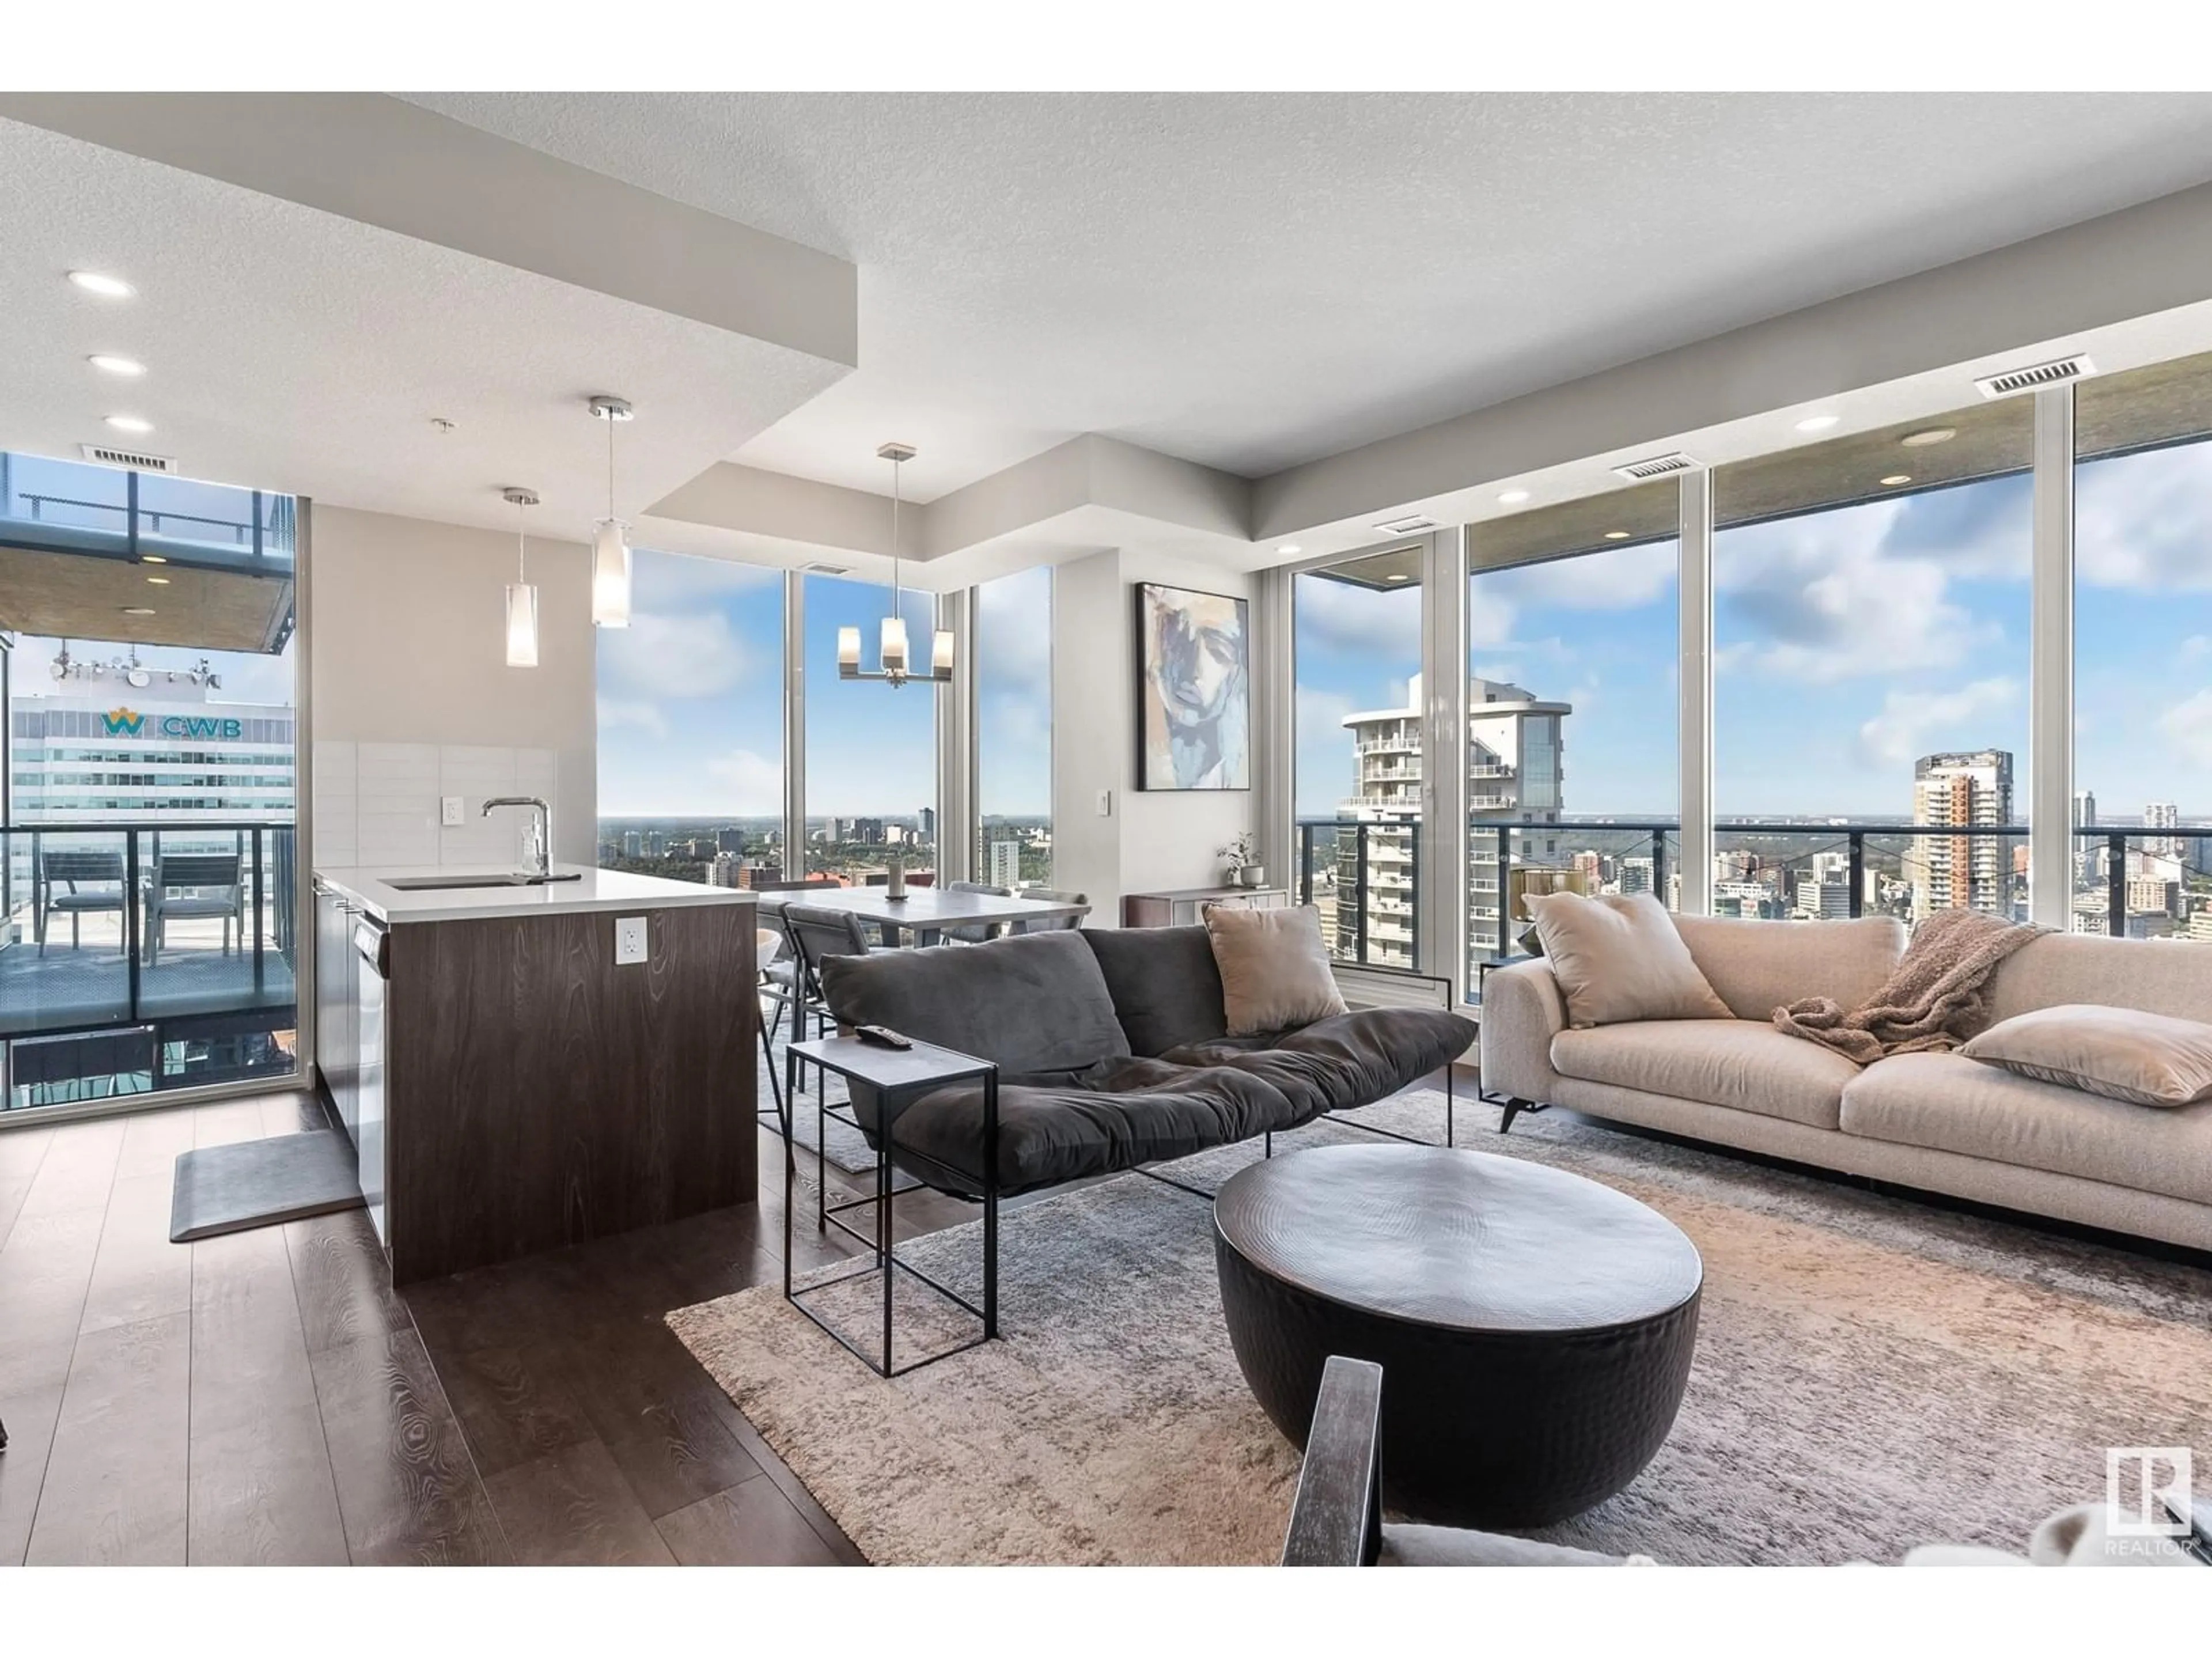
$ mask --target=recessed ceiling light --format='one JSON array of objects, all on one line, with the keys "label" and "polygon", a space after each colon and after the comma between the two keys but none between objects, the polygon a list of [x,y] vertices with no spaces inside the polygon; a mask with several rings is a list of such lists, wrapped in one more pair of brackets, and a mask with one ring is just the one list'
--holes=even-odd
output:
[{"label": "recessed ceiling light", "polygon": [[147,554],[142,556],[142,562],[152,564],[165,564],[169,562],[166,556]]},{"label": "recessed ceiling light", "polygon": [[1412,580],[1407,573],[1397,573],[1388,575],[1386,580],[1394,583],[1401,583]]},{"label": "recessed ceiling light", "polygon": [[151,422],[141,417],[125,415],[111,415],[105,417],[106,424],[118,430],[133,434],[147,434],[154,429]]},{"label": "recessed ceiling light", "polygon": [[1841,416],[1831,413],[1814,415],[1799,420],[1796,424],[1796,429],[1801,432],[1809,433],[1825,430],[1833,427],[1840,422]]},{"label": "recessed ceiling light", "polygon": [[1524,502],[1529,499],[1529,491],[1522,489],[1512,489],[1499,493],[1496,499],[1502,504],[1513,505]]},{"label": "recessed ceiling light", "polygon": [[129,378],[142,376],[147,372],[143,363],[130,357],[109,354],[94,354],[87,361],[94,368],[106,374]]},{"label": "recessed ceiling light", "polygon": [[148,583],[155,585],[169,585],[171,579],[161,575],[153,575],[146,578]]},{"label": "recessed ceiling light", "polygon": [[1297,556],[1302,550],[1301,544],[1294,543],[1279,544],[1276,550],[1279,555],[1289,556]]},{"label": "recessed ceiling light", "polygon": [[1911,475],[1899,474],[1887,475],[1881,478],[1880,483],[1885,487],[1896,487],[1909,483],[1912,481]]},{"label": "recessed ceiling light", "polygon": [[142,606],[121,606],[121,613],[127,616],[138,617],[149,617],[157,614],[153,608]]},{"label": "recessed ceiling light", "polygon": [[1919,430],[1904,435],[1900,441],[1902,446],[1917,447],[1938,444],[1949,441],[1956,436],[1956,428],[1939,427]]},{"label": "recessed ceiling light", "polygon": [[133,296],[137,291],[131,284],[118,277],[94,271],[79,270],[68,272],[69,280],[81,289],[106,298],[125,298]]},{"label": "recessed ceiling light", "polygon": [[1631,533],[1626,530],[1615,529],[1604,532],[1604,538],[1609,540],[1626,540],[1630,538]]}]

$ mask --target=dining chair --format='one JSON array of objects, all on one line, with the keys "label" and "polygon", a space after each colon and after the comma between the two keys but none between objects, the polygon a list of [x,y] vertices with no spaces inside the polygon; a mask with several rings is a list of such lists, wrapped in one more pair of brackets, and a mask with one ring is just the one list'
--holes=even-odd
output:
[{"label": "dining chair", "polygon": [[1089,909],[1090,902],[1085,893],[1030,888],[1018,896],[1050,902],[1084,907],[1081,913],[1051,917],[1019,920],[1012,926],[1017,934],[1074,929],[1079,927]]},{"label": "dining chair", "polygon": [[244,949],[245,889],[240,854],[158,854],[155,859],[146,898],[146,963],[152,967],[166,941],[166,925],[173,919],[219,918],[222,922],[222,951],[229,953],[235,927],[240,952]]},{"label": "dining chair", "polygon": [[[945,942],[973,945],[983,943],[1007,933],[1007,924],[1001,922],[979,922],[945,927],[939,931]],[[1000,897],[1013,897],[1012,889],[1007,887],[956,879],[946,884],[945,891]]]},{"label": "dining chair", "polygon": [[65,915],[71,920],[71,951],[81,949],[81,921],[85,915],[115,913],[120,919],[127,906],[125,858],[120,852],[54,850],[44,852],[40,861],[45,896],[36,915],[36,940],[40,956],[45,954],[49,915]]}]

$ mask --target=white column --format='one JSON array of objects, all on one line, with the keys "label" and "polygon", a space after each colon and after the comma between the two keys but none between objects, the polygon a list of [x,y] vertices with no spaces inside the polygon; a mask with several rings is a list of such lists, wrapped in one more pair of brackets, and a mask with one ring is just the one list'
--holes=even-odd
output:
[{"label": "white column", "polygon": [[1468,707],[1467,613],[1469,590],[1463,526],[1432,533],[1425,560],[1423,623],[1424,736],[1419,910],[1420,950],[1416,966],[1421,972],[1450,981],[1455,1005],[1468,995]]},{"label": "white column", "polygon": [[792,569],[784,574],[783,651],[784,654],[783,755],[784,878],[797,881],[805,874],[805,750],[804,574]]},{"label": "white column", "polygon": [[1251,714],[1253,724],[1251,759],[1255,829],[1270,884],[1283,886],[1296,896],[1300,880],[1293,793],[1295,763],[1294,710],[1295,702],[1291,570],[1282,566],[1255,571],[1251,612]]},{"label": "white column", "polygon": [[[935,627],[952,632],[955,641],[955,679],[935,686],[937,881],[980,878],[975,866],[977,771],[975,705],[978,665],[975,646],[973,588],[938,595],[935,608]],[[918,665],[930,660],[926,641],[916,658]],[[911,684],[898,695],[912,694]]]},{"label": "white column", "polygon": [[1702,467],[1680,477],[1680,538],[1679,567],[1680,651],[1679,762],[1680,782],[1680,913],[1696,915],[1710,915],[1715,848],[1713,825],[1712,667],[1713,612],[1711,572],[1712,490],[1711,473]]},{"label": "white column", "polygon": [[2037,391],[2033,440],[2030,736],[2027,799],[2031,871],[2030,909],[2033,921],[2060,930],[2069,927],[2073,880],[2072,794],[2073,791],[2074,390],[2067,385]]}]

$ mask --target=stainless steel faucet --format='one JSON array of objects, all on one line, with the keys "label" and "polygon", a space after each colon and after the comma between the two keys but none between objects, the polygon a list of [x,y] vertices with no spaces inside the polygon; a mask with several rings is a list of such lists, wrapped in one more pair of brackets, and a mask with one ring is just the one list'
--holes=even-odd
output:
[{"label": "stainless steel faucet", "polygon": [[534,809],[528,853],[530,873],[539,879],[550,878],[550,814],[549,806],[544,799],[533,797],[501,797],[486,799],[483,804],[482,816],[488,817],[495,807],[520,806]]}]

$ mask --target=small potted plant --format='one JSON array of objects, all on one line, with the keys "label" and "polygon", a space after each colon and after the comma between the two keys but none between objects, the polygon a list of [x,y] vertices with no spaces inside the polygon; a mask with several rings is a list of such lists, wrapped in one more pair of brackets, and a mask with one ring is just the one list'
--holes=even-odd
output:
[{"label": "small potted plant", "polygon": [[1258,844],[1256,836],[1249,830],[1241,832],[1217,851],[1225,865],[1225,885],[1256,888],[1264,884],[1265,869],[1258,861]]}]

